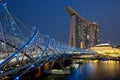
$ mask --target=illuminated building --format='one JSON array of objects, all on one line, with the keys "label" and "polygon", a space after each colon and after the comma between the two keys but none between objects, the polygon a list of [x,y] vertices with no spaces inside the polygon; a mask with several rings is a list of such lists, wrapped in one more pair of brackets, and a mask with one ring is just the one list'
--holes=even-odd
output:
[{"label": "illuminated building", "polygon": [[114,47],[110,44],[109,43],[105,43],[103,44],[99,44],[95,46],[90,48],[90,50],[92,50],[100,54],[120,54],[120,49]]},{"label": "illuminated building", "polygon": [[95,22],[89,22],[83,18],[74,10],[70,7],[67,7],[67,10],[70,15],[70,19],[71,17],[70,22],[70,35],[69,44],[74,47],[87,48],[91,47],[98,44],[100,42],[99,33],[99,27],[97,23]]}]

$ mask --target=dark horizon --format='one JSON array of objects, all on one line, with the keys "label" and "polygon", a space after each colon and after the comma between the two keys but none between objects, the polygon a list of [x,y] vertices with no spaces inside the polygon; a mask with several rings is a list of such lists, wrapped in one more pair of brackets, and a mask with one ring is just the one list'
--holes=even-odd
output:
[{"label": "dark horizon", "polygon": [[39,26],[41,34],[48,34],[53,38],[54,38],[59,41],[64,43],[68,43],[69,41],[69,37],[70,21],[70,17],[66,9],[67,6],[71,6],[74,9],[84,18],[91,22],[97,22],[100,27],[100,33],[101,43],[105,43],[109,41],[113,44],[119,45],[120,43],[120,36],[119,38],[120,30],[120,21],[120,9],[119,11],[120,4],[119,6],[120,1],[118,0],[105,0],[107,1],[102,0],[98,1],[94,0],[91,1],[87,0],[75,0],[77,1],[69,0],[62,0],[58,1],[54,0],[49,0],[51,1],[46,0],[40,1],[42,0],[6,0],[8,7],[12,13],[13,14],[19,18],[22,22],[26,24],[35,26]]}]

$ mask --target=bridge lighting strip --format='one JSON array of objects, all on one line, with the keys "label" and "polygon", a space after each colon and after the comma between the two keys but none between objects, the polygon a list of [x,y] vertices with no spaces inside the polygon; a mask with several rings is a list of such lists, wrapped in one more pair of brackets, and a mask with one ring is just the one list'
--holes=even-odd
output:
[{"label": "bridge lighting strip", "polygon": [[12,58],[17,56],[19,51],[20,51],[24,48],[32,41],[35,36],[36,38],[36,36],[38,32],[38,28],[37,28],[33,35],[21,48],[13,53],[13,54],[8,57],[2,62],[0,64],[0,68],[6,63],[12,59]]},{"label": "bridge lighting strip", "polygon": [[37,57],[40,59],[41,59],[43,54],[45,54],[50,44],[51,40],[49,35],[47,35],[47,36],[49,40],[45,49],[42,53],[42,54]]},{"label": "bridge lighting strip", "polygon": [[[42,55],[45,54],[46,54],[46,52],[50,44],[51,40],[48,34],[47,36],[49,40],[45,49],[42,53],[42,54],[38,56],[38,60],[41,59]],[[23,73],[21,75],[17,76],[15,80],[19,80],[17,79],[26,73],[26,72],[30,70],[30,69],[35,67],[33,63],[32,63],[30,67]],[[44,64],[45,63],[41,63],[40,66],[42,67]],[[35,38],[31,39],[34,40],[34,39]],[[34,63],[36,63],[35,61]],[[30,42],[31,42],[31,41],[30,40]]]},{"label": "bridge lighting strip", "polygon": [[[19,80],[20,77],[30,70],[30,69],[35,67],[35,65],[33,65],[37,62],[35,62],[29,65],[32,65],[28,67],[27,70],[20,75],[15,78],[15,80]],[[50,44],[51,39],[50,38],[48,34],[47,36],[49,40],[45,49],[42,54],[38,56],[39,58],[40,60],[42,56],[44,54],[45,54]],[[42,63],[40,64],[41,68],[44,64]],[[34,37],[31,39],[34,40]],[[26,44],[25,48],[27,46]],[[31,44],[31,41],[30,42]]]}]

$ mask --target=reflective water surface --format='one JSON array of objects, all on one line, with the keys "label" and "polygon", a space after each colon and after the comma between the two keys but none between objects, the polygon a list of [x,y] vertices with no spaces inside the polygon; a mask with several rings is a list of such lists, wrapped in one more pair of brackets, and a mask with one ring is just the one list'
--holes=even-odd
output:
[{"label": "reflective water surface", "polygon": [[92,61],[83,61],[83,64],[78,66],[78,68],[77,69],[73,71],[72,75],[68,76],[69,77],[65,80],[120,80],[120,61],[101,61],[96,60]]},{"label": "reflective water surface", "polygon": [[37,78],[37,80],[120,80],[120,61],[108,61],[92,60],[82,60],[83,64],[74,64],[72,65],[75,69],[72,70],[72,74],[68,75],[51,75],[45,76],[41,78]]}]

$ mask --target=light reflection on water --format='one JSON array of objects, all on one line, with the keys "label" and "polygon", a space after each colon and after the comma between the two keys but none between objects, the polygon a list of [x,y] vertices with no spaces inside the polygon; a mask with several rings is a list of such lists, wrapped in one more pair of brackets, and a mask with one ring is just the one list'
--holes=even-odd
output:
[{"label": "light reflection on water", "polygon": [[89,61],[87,60],[82,60],[83,64],[73,64],[74,69],[75,68],[72,72],[72,74],[68,75],[50,75],[46,77],[43,79],[37,79],[40,80],[120,80],[120,61],[106,61],[92,60],[94,61],[90,60]]},{"label": "light reflection on water", "polygon": [[84,63],[78,67],[77,70],[75,70],[72,74],[72,76],[69,76],[68,79],[71,80],[75,80],[73,79],[78,80],[120,80],[120,61],[101,61],[96,60],[92,61],[81,61]]}]

